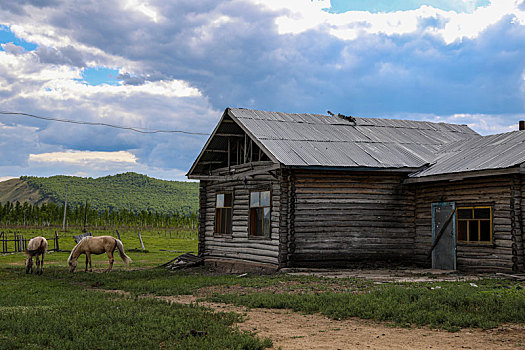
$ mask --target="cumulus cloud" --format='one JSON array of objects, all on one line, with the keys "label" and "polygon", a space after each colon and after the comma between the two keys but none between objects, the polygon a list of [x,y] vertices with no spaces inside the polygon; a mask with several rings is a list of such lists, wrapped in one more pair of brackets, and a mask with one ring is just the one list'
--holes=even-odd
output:
[{"label": "cumulus cloud", "polygon": [[128,73],[120,73],[116,78],[117,80],[121,80],[122,81],[124,85],[141,85],[145,83],[145,79],[144,77],[132,76]]},{"label": "cumulus cloud", "polygon": [[[425,5],[406,10],[383,12],[362,11],[330,12],[330,0],[292,0],[166,1],[71,2],[56,0],[36,3],[28,1],[0,3],[0,22],[21,39],[38,45],[37,50],[27,51],[15,44],[3,43],[0,52],[0,93],[2,108],[67,119],[109,123],[144,128],[210,132],[225,107],[232,106],[284,111],[324,113],[327,109],[353,115],[454,121],[462,120],[481,132],[494,132],[514,127],[517,119],[525,119],[525,11],[522,2],[511,0],[491,1],[487,6],[477,6],[477,1],[453,1],[446,9]],[[137,158],[132,168],[166,174],[171,169],[179,175],[188,169],[206,138],[174,134],[139,135],[128,131],[57,123],[3,116],[1,120],[8,127],[28,128],[22,135],[32,135],[34,151],[24,150],[20,157],[28,170],[48,171],[41,162],[27,166],[29,155],[75,150],[85,152],[128,152]],[[83,71],[93,67],[118,68],[117,85],[90,85],[83,81]],[[3,167],[16,165],[13,159]]]},{"label": "cumulus cloud", "polygon": [[86,64],[81,53],[72,46],[70,45],[62,48],[55,48],[41,47],[34,53],[38,56],[40,63],[46,63],[54,65],[70,65],[76,67],[84,67]]},{"label": "cumulus cloud", "polygon": [[98,166],[99,163],[105,164],[110,163],[136,163],[136,158],[132,153],[124,151],[110,152],[77,151],[70,150],[65,152],[55,152],[36,154],[29,154],[29,162],[60,163],[66,163],[78,165],[91,165]]}]

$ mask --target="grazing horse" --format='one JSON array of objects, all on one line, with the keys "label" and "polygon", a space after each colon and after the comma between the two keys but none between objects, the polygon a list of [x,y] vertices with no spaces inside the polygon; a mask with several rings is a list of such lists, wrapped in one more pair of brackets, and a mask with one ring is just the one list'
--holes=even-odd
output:
[{"label": "grazing horse", "polygon": [[[26,270],[26,274],[33,273],[33,256],[37,257],[36,258],[36,262],[37,268],[36,274],[42,274],[43,272],[44,259],[46,254],[48,245],[47,240],[43,237],[39,236],[31,239],[28,243],[25,253],[27,257],[25,261]],[[41,254],[41,259],[39,258]]]},{"label": "grazing horse", "polygon": [[85,271],[88,272],[88,262],[89,264],[89,271],[92,272],[91,258],[91,254],[101,254],[105,252],[107,254],[109,261],[109,265],[107,272],[111,271],[114,261],[113,254],[116,248],[118,248],[120,259],[127,265],[133,261],[125,254],[123,245],[121,241],[111,236],[87,236],[82,239],[73,249],[67,261],[70,272],[73,272],[77,266],[78,262],[78,257],[82,254],[86,254],[86,266]]}]

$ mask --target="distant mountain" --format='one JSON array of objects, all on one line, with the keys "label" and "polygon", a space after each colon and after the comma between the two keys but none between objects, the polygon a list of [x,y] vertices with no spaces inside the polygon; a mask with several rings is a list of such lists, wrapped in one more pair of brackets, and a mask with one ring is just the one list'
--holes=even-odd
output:
[{"label": "distant mountain", "polygon": [[107,210],[120,210],[124,209],[136,211],[146,210],[167,213],[182,213],[187,214],[198,211],[198,183],[160,180],[136,173],[130,172],[98,178],[86,178],[70,176],[34,177],[23,177],[0,182],[0,202],[28,202],[32,204],[40,204],[46,202],[53,202],[57,204],[63,204],[65,199],[66,185],[68,183],[68,205],[73,206],[84,204],[88,199],[89,207],[100,211]]}]

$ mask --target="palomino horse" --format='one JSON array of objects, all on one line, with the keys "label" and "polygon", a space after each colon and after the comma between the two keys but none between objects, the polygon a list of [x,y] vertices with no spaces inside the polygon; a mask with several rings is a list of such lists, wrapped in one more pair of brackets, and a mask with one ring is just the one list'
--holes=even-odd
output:
[{"label": "palomino horse", "polygon": [[[36,258],[36,262],[37,268],[36,274],[42,274],[43,272],[44,259],[46,254],[48,245],[47,240],[43,237],[39,236],[31,239],[28,243],[27,248],[25,252],[27,256],[25,263],[26,269],[26,273],[33,273],[33,256],[37,257]],[[41,259],[39,258],[41,254]]]},{"label": "palomino horse", "polygon": [[118,248],[120,259],[127,265],[133,261],[126,255],[121,241],[111,236],[95,236],[97,237],[87,236],[80,241],[73,249],[67,261],[71,273],[74,271],[78,263],[78,257],[82,254],[86,254],[86,273],[88,270],[88,262],[89,264],[89,271],[92,272],[91,258],[91,254],[101,254],[105,252],[108,256],[109,261],[109,265],[107,272],[111,271],[114,261],[113,254],[116,248]]}]

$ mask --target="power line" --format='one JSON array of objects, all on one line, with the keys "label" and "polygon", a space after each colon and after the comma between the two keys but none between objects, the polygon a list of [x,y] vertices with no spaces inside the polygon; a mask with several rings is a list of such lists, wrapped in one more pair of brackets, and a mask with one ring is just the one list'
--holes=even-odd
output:
[{"label": "power line", "polygon": [[105,126],[120,129],[128,130],[136,132],[145,134],[166,133],[179,133],[191,135],[203,135],[208,136],[211,134],[207,133],[193,132],[181,130],[166,130],[152,129],[132,127],[121,126],[112,124],[96,122],[79,121],[64,119],[48,117],[39,116],[27,113],[16,112],[0,111],[0,114],[9,115],[18,115],[25,116],[38,119],[67,123],[87,125]]}]

